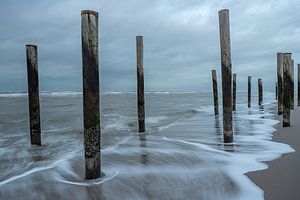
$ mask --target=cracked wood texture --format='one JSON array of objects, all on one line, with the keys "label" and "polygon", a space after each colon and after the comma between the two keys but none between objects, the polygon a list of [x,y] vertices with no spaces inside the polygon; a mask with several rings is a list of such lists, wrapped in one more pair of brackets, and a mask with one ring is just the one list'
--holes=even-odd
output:
[{"label": "cracked wood texture", "polygon": [[139,132],[145,132],[145,109],[144,90],[144,76],[143,57],[143,36],[136,36],[136,49],[137,69],[137,98],[138,116],[138,120]]},{"label": "cracked wood texture", "polygon": [[221,57],[222,79],[222,89],[223,111],[223,133],[224,141],[225,143],[229,143],[233,141],[232,120],[232,69],[231,58],[230,35],[230,29],[229,14],[229,10],[225,9],[218,12],[219,16],[219,25],[220,37]]},{"label": "cracked wood texture", "polygon": [[278,93],[278,98],[277,96],[278,102],[278,115],[282,115],[283,109],[283,53],[279,52],[278,54],[277,52],[277,77]]},{"label": "cracked wood texture", "polygon": [[248,108],[252,107],[251,106],[251,76],[248,76]]},{"label": "cracked wood texture", "polygon": [[236,74],[233,74],[233,111],[236,111]]},{"label": "cracked wood texture", "polygon": [[300,64],[296,65],[298,66],[298,85],[297,83],[298,89],[298,97],[297,102],[298,100],[298,106],[300,106]]},{"label": "cracked wood texture", "polygon": [[283,127],[288,127],[290,126],[291,104],[291,93],[292,83],[291,72],[292,64],[291,53],[284,53],[283,56]]},{"label": "cracked wood texture", "polygon": [[31,144],[34,145],[41,145],[41,135],[40,116],[40,111],[39,92],[39,88],[38,67],[38,61],[37,46],[35,45],[26,45],[27,68],[28,84],[29,109],[30,125],[30,132]]},{"label": "cracked wood texture", "polygon": [[83,10],[81,14],[82,54],[83,83],[83,103],[84,125],[84,138],[85,160],[85,175],[86,179],[95,179],[101,176],[101,151],[100,153],[101,145],[100,120],[99,93],[99,69],[98,46],[98,13],[93,11],[87,10]]},{"label": "cracked wood texture", "polygon": [[212,75],[213,91],[214,107],[214,109],[215,115],[219,115],[218,100],[218,88],[217,79],[216,70],[212,70]]},{"label": "cracked wood texture", "polygon": [[260,79],[258,79],[258,104],[260,107],[263,103],[263,91],[262,80]]}]

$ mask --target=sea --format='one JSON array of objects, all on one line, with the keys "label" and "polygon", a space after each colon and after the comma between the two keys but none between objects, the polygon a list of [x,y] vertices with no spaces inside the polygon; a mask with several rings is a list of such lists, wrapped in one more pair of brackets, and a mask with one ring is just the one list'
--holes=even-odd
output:
[{"label": "sea", "polygon": [[40,96],[42,137],[42,146],[30,146],[28,99],[27,93],[0,93],[0,199],[7,200],[11,199],[64,200],[101,199],[106,200],[146,200],[150,199],[165,200],[255,200],[264,199],[262,190],[244,174],[265,169],[269,166],[263,161],[270,161],[294,151],[289,145],[272,141],[273,134],[280,121],[276,113],[277,108],[274,93],[264,93],[264,106],[259,108],[257,95],[252,95],[252,107],[247,107],[247,93],[237,93],[237,107],[233,115],[233,121],[234,141],[229,144],[223,143],[222,126],[222,105],[219,109],[220,115],[214,116],[213,98],[210,92],[145,92],[146,124],[146,133],[138,133],[136,93],[132,92],[108,92],[101,94],[101,150],[102,170],[105,176],[95,180],[85,180],[84,164],[82,92],[41,92]]}]

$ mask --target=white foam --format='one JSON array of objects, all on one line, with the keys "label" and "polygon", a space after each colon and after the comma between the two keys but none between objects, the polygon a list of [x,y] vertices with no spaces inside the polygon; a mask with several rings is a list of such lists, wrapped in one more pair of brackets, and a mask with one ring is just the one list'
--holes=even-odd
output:
[{"label": "white foam", "polygon": [[115,95],[122,94],[122,92],[116,91],[107,91],[109,92],[105,92],[101,95]]},{"label": "white foam", "polygon": [[168,119],[168,117],[166,116],[153,116],[151,117],[147,117],[146,120],[147,124],[156,124],[164,120]]},{"label": "white foam", "polygon": [[54,162],[49,165],[43,166],[35,167],[18,175],[13,176],[5,180],[0,182],[0,186],[1,186],[16,180],[22,178],[31,174],[46,170],[51,169],[57,166],[63,162],[72,158],[73,156],[74,158],[75,153],[68,153],[70,154],[66,154],[63,158],[61,158]]},{"label": "white foam", "polygon": [[27,96],[27,93],[0,93],[0,97],[20,97]]},{"label": "white foam", "polygon": [[77,181],[79,182],[73,181],[69,181],[62,177],[60,174],[56,173],[54,176],[55,180],[57,180],[59,182],[72,185],[83,186],[87,186],[98,185],[103,184],[103,183],[111,180],[118,176],[119,172],[120,171],[116,171],[115,173],[111,175],[107,175],[103,177],[97,179],[91,180]]},{"label": "white foam", "polygon": [[42,94],[40,95],[45,96],[54,96],[58,97],[71,96],[77,96],[82,95],[82,92],[69,91],[55,92],[50,92],[44,91],[40,93]]},{"label": "white foam", "polygon": [[176,123],[172,123],[162,126],[158,127],[158,130],[161,131],[168,129],[176,125]]}]

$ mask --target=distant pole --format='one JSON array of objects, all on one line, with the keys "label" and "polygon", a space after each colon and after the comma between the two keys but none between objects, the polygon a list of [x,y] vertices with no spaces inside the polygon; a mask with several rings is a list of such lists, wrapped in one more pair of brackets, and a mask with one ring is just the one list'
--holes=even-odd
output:
[{"label": "distant pole", "polygon": [[215,115],[218,115],[219,114],[218,103],[218,88],[217,79],[216,70],[212,70],[212,78],[213,88],[214,104],[214,109]]},{"label": "distant pole", "polygon": [[229,13],[229,9],[219,10],[219,23],[220,39],[221,55],[222,77],[222,82],[223,116],[223,131],[224,141],[225,143],[229,143],[233,141],[232,120],[232,67],[231,58],[230,35],[230,30]]},{"label": "distant pole", "polygon": [[233,111],[236,111],[236,74],[233,74]]},{"label": "distant pole", "polygon": [[278,115],[282,115],[283,109],[283,53],[279,52],[278,54],[277,52],[277,77],[278,93]]},{"label": "distant pole", "polygon": [[99,91],[99,69],[98,46],[98,13],[94,11],[88,10],[83,10],[81,13],[81,18],[82,48],[82,55],[83,77],[83,102],[84,124],[84,136],[85,158],[85,175],[86,179],[95,179],[101,176],[101,150],[100,152],[101,144],[100,122]]},{"label": "distant pole", "polygon": [[294,109],[294,60],[292,60],[291,71],[291,109]]},{"label": "distant pole", "polygon": [[278,83],[276,81],[275,86],[275,100],[278,100]]},{"label": "distant pole", "polygon": [[145,105],[144,96],[144,75],[143,56],[143,36],[136,36],[136,48],[137,68],[137,98],[138,114],[138,118],[139,132],[145,132],[145,108],[144,103]]},{"label": "distant pole", "polygon": [[248,108],[252,107],[251,106],[251,76],[248,76]]},{"label": "distant pole", "polygon": [[300,106],[300,64],[298,64],[298,106]]},{"label": "distant pole", "polygon": [[260,105],[260,107],[263,103],[263,91],[262,80],[260,79],[258,79],[258,88],[259,96],[258,94],[259,98],[258,101],[258,105]]},{"label": "distant pole", "polygon": [[35,45],[26,45],[27,68],[28,84],[29,109],[30,125],[30,132],[31,144],[34,145],[41,145],[41,134],[40,117],[40,113],[39,92],[39,88],[38,67],[38,59],[37,46]]},{"label": "distant pole", "polygon": [[292,84],[291,77],[291,68],[292,62],[291,57],[291,53],[284,53],[283,56],[283,82],[284,86],[283,95],[283,127],[288,127],[290,126],[290,122],[291,96],[291,92],[290,94],[291,88],[292,87],[291,84]]}]

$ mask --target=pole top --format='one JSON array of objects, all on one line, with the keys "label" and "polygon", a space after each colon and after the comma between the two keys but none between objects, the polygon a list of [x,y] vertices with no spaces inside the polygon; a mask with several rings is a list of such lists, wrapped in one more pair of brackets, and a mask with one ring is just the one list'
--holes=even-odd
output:
[{"label": "pole top", "polygon": [[26,44],[26,47],[35,47],[36,49],[37,45],[33,44]]},{"label": "pole top", "polygon": [[219,13],[228,12],[229,14],[229,9],[223,9],[219,11]]},{"label": "pole top", "polygon": [[141,35],[137,35],[136,38],[143,38],[143,36]]},{"label": "pole top", "polygon": [[88,15],[93,15],[98,16],[98,12],[91,10],[82,10],[81,13],[81,15],[87,14]]}]

